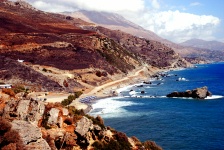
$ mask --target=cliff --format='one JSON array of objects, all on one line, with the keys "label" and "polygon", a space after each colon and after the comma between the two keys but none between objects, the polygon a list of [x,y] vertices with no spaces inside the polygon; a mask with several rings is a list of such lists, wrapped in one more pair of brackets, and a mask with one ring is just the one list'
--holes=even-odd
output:
[{"label": "cliff", "polygon": [[12,148],[17,149],[77,149],[103,149],[107,150],[111,149],[124,150],[124,149],[129,150],[133,149],[134,150],[140,149],[145,150],[161,150],[161,148],[151,141],[141,142],[135,137],[128,137],[123,133],[117,131],[109,127],[105,127],[102,118],[98,116],[95,118],[88,115],[84,114],[82,110],[77,110],[73,107],[62,107],[60,103],[54,104],[45,104],[40,101],[36,101],[32,99],[23,99],[17,100],[13,99],[8,101],[1,98],[1,104],[6,104],[0,111],[0,130],[1,136],[0,145],[1,149],[8,149]]}]

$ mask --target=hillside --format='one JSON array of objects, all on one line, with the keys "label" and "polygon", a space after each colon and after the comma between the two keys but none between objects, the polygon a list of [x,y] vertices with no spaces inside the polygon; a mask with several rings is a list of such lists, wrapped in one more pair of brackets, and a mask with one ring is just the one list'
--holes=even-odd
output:
[{"label": "hillside", "polygon": [[207,41],[199,39],[192,39],[187,41],[186,41],[182,43],[179,44],[181,45],[191,47],[193,47],[203,49],[207,49],[215,51],[224,51],[224,43],[216,41]]},{"label": "hillside", "polygon": [[[24,61],[23,65],[18,66],[28,68],[34,72],[38,72],[36,75],[40,73],[53,82],[57,82],[59,89],[70,91],[75,87],[80,88],[84,88],[87,84],[94,86],[113,79],[111,77],[117,74],[125,74],[134,69],[146,64],[156,67],[186,67],[188,64],[170,48],[158,42],[147,40],[120,32],[114,31],[100,27],[95,28],[95,25],[81,20],[81,19],[63,15],[45,12],[37,10],[25,2],[16,2],[2,1],[0,4],[0,29],[1,33],[0,38],[1,42],[0,47],[0,55],[6,59],[10,59],[15,60],[19,59]],[[7,80],[15,84],[23,82],[25,84],[34,86],[37,85],[42,89],[56,89],[50,84],[45,84],[46,87],[42,87],[38,80],[32,80],[32,74],[24,74],[22,69],[14,69],[7,67],[7,63],[3,63],[0,68],[1,80],[3,81]],[[99,77],[95,74],[99,71],[105,75]],[[15,71],[8,75],[11,70]],[[119,39],[118,37],[112,35],[119,35]],[[14,74],[22,74],[17,76]],[[131,40],[127,41],[129,37]],[[68,85],[64,83],[69,83]]]},{"label": "hillside", "polygon": [[153,32],[146,30],[140,26],[126,19],[120,15],[113,13],[103,12],[91,11],[83,10],[79,10],[81,11],[71,12],[64,12],[63,14],[69,15],[75,18],[79,18],[88,22],[90,22],[97,25],[97,26],[101,26],[112,30],[119,30],[123,32],[131,34],[138,37],[147,38],[145,39],[151,40],[158,41],[163,43],[170,44],[171,42],[167,40],[160,37]]},{"label": "hillside", "polygon": [[[223,52],[218,52],[215,50],[223,50],[223,43],[213,41],[205,43],[205,41],[195,41],[195,42],[191,44],[183,43],[177,44],[170,41],[162,38],[157,35],[151,31],[145,29],[139,26],[134,23],[129,21],[120,15],[106,12],[89,11],[83,10],[82,10],[70,13],[69,12],[63,13],[69,15],[70,15],[76,18],[80,18],[81,19],[106,28],[113,30],[119,30],[132,35],[139,37],[145,38],[145,39],[157,41],[171,48],[177,53],[181,55],[183,57],[187,57],[193,59],[201,59],[209,61],[223,61]],[[214,55],[211,54],[213,53]]]}]

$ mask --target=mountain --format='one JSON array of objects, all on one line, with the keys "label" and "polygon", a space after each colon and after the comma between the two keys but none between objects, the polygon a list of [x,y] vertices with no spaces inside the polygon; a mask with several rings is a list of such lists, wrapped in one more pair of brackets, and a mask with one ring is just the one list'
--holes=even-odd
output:
[{"label": "mountain", "polygon": [[153,32],[146,30],[140,26],[126,19],[120,15],[115,13],[101,12],[95,11],[79,10],[81,11],[72,12],[68,12],[62,13],[68,15],[69,15],[75,18],[79,18],[88,22],[90,22],[96,25],[105,27],[106,28],[113,30],[120,30],[127,33],[131,34],[138,37],[142,37],[151,40],[159,41],[165,43],[171,43],[168,41],[160,37]]},{"label": "mountain", "polygon": [[[88,86],[96,86],[112,79],[115,74],[125,74],[145,65],[151,65],[158,68],[165,67],[185,67],[189,64],[170,48],[158,42],[148,40],[141,38],[119,31],[113,31],[105,28],[97,27],[92,23],[86,22],[78,18],[74,18],[70,16],[52,13],[47,13],[36,9],[24,2],[12,2],[4,0],[0,4],[0,41],[1,39],[0,48],[1,61],[0,70],[0,80],[14,83],[22,83],[35,87],[37,84],[40,90],[47,89],[51,89],[73,90],[74,87],[84,89]],[[41,74],[47,77],[34,80],[35,76]],[[24,60],[23,64],[19,66],[17,59]],[[96,76],[99,71],[105,76]],[[22,69],[14,69],[13,66],[18,66]],[[52,84],[39,84],[46,81]],[[9,67],[10,62],[17,64]]]},{"label": "mountain", "polygon": [[192,47],[204,49],[214,50],[215,51],[219,51],[223,50],[224,52],[224,43],[216,41],[207,41],[199,39],[190,39],[192,40],[188,40],[182,43],[180,43],[180,45]]},{"label": "mountain", "polygon": [[[208,49],[209,45],[200,48],[196,47],[193,47],[189,45],[181,44],[177,44],[170,41],[162,38],[157,35],[151,31],[145,29],[117,14],[105,12],[89,11],[83,10],[79,10],[81,11],[71,12],[73,13],[69,12],[64,13],[64,14],[75,17],[76,18],[80,18],[85,21],[93,23],[92,27],[98,26],[102,26],[109,29],[114,30],[125,32],[134,36],[160,42],[161,43],[168,47],[172,48],[175,52],[179,54],[183,57],[185,57],[193,62],[218,61],[223,61],[224,59],[224,54],[221,50],[220,52]],[[215,42],[212,44],[214,49],[222,49],[222,44]],[[85,27],[86,28],[90,29],[91,28]]]}]

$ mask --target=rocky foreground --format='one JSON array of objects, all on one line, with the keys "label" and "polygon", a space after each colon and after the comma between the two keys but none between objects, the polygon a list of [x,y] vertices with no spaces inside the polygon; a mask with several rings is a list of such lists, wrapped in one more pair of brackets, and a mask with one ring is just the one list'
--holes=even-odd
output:
[{"label": "rocky foreground", "polygon": [[96,149],[115,150],[129,150],[133,149],[136,150],[140,149],[145,150],[161,150],[161,148],[151,141],[141,142],[135,137],[128,137],[124,134],[104,125],[103,119],[99,116],[95,118],[88,115],[84,114],[82,110],[78,110],[73,107],[64,107],[59,103],[54,104],[50,103],[46,104],[44,102],[31,99],[16,100],[14,99],[8,101],[4,101],[2,93],[1,100],[0,121],[0,149],[4,150],[13,149],[37,149],[46,150],[51,149],[55,150],[60,149],[85,149],[92,150]]},{"label": "rocky foreground", "polygon": [[166,96],[169,97],[185,97],[190,98],[188,97],[192,98],[199,99],[204,99],[208,96],[212,96],[212,94],[209,90],[208,92],[208,89],[205,85],[204,87],[198,88],[191,90],[187,90],[184,92],[178,92],[176,91],[171,93]]}]

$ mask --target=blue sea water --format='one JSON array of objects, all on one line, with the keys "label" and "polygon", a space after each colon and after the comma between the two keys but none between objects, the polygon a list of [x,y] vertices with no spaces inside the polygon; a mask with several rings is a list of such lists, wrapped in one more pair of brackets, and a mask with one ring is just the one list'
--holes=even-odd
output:
[{"label": "blue sea water", "polygon": [[[109,98],[100,100],[93,104],[93,109],[89,114],[96,115],[102,115],[106,125],[116,129],[116,130],[124,132],[129,136],[135,136],[142,141],[149,140],[155,141],[159,145],[166,150],[224,150],[224,79],[224,63],[217,63],[215,64],[197,65],[197,68],[192,68],[176,71],[171,71],[167,73],[171,76],[162,78],[159,80],[152,80],[152,85],[144,84],[142,88],[136,85],[128,87],[121,92],[119,97]],[[193,89],[204,86],[207,86],[210,92],[214,95],[205,100],[198,100],[186,98],[168,98],[164,95],[174,91],[184,91],[188,89]],[[141,94],[141,91],[145,91],[145,94]],[[175,81],[181,78],[182,81]],[[131,93],[130,90],[134,90]]]}]

